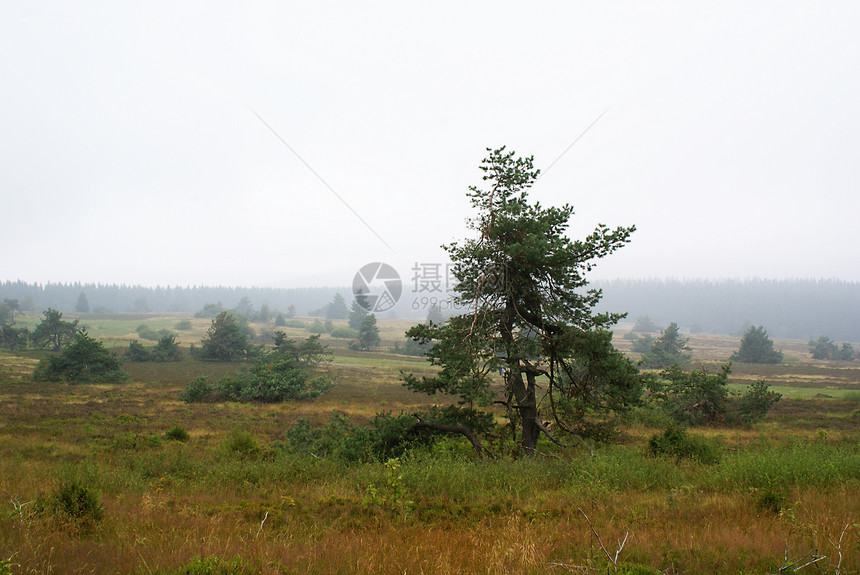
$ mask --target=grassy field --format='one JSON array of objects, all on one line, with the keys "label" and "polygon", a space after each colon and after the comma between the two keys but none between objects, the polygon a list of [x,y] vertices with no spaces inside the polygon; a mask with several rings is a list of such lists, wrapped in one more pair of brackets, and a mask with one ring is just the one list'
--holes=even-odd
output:
[{"label": "grassy field", "polygon": [[[399,384],[400,370],[429,371],[423,360],[386,353],[411,322],[381,321],[383,347],[373,354],[349,351],[345,341],[324,338],[336,355],[328,371],[338,379],[335,389],[315,401],[272,405],[180,402],[178,394],[196,375],[207,374],[215,378],[244,367],[238,362],[125,363],[130,383],[93,385],[34,383],[28,378],[42,352],[0,353],[0,561],[0,573],[127,573],[136,574],[241,573],[399,574],[406,573],[706,573],[723,574],[788,572],[824,555],[797,573],[857,573],[860,564],[860,365],[812,361],[803,342],[777,342],[789,360],[782,366],[734,365],[731,381],[738,386],[764,377],[785,396],[759,425],[749,428],[697,428],[692,433],[719,441],[723,451],[718,464],[649,456],[646,441],[663,428],[635,411],[617,444],[577,443],[564,449],[542,444],[544,455],[520,460],[506,455],[478,460],[466,441],[452,439],[388,463],[354,463],[284,450],[285,431],[302,415],[321,425],[337,410],[359,423],[381,411],[406,412],[441,400],[411,393]],[[74,481],[99,493],[103,517],[91,526],[47,510],[51,495]],[[141,323],[170,330],[182,317],[83,317],[91,334],[125,347]],[[697,335],[693,340],[694,364],[716,369],[737,347],[738,338]],[[192,319],[193,328],[177,337],[184,346],[199,342],[210,322]],[[187,430],[187,441],[169,439],[171,428]],[[627,535],[615,569],[610,561]],[[289,335],[305,338],[307,331],[290,328]]]}]

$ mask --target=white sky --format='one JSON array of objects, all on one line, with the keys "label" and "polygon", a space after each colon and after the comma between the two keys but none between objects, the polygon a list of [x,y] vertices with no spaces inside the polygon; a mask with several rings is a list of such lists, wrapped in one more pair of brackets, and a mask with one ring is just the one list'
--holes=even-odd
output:
[{"label": "white sky", "polygon": [[[465,236],[470,210],[465,191],[481,181],[478,167],[487,147],[507,146],[547,167],[606,109],[606,114],[538,183],[531,196],[545,205],[573,204],[572,237],[583,237],[598,223],[638,226],[631,244],[599,265],[592,278],[838,278],[860,282],[860,252],[856,226],[860,202],[860,2],[444,2],[105,2],[3,2],[0,25],[0,280],[289,287],[350,284],[355,270],[369,261],[387,261],[406,275],[412,263],[446,261],[439,245]],[[255,115],[256,111],[393,249],[389,250]]]}]

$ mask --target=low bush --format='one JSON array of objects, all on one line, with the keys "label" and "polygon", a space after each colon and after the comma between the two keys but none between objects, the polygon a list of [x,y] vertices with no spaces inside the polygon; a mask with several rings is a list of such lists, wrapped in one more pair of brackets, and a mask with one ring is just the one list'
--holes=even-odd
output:
[{"label": "low bush", "polygon": [[183,442],[188,441],[189,437],[190,437],[188,433],[183,427],[177,425],[172,427],[172,428],[165,432],[164,437],[169,440],[171,440]]},{"label": "low bush", "polygon": [[237,454],[243,457],[252,457],[259,453],[260,449],[258,442],[249,432],[239,429],[233,429],[228,435],[221,446],[228,452]]},{"label": "low bush", "polygon": [[145,362],[151,359],[149,351],[141,343],[136,340],[132,340],[129,344],[129,348],[126,354],[126,358],[130,361],[137,362]]},{"label": "low bush", "polygon": [[769,386],[763,379],[750,385],[744,393],[731,399],[729,408],[732,416],[745,425],[750,425],[759,421],[765,417],[770,410],[782,397],[780,393],[769,390]]},{"label": "low bush", "polygon": [[180,392],[180,399],[187,403],[191,403],[203,401],[211,394],[215,391],[214,387],[208,383],[208,376],[199,376],[190,382],[183,391]]},{"label": "low bush", "polygon": [[779,514],[784,508],[788,498],[784,491],[767,488],[756,492],[754,504],[756,509],[761,512],[767,512],[775,514]]},{"label": "low bush", "polygon": [[41,360],[34,371],[33,378],[38,381],[55,381],[92,382],[101,383],[126,381],[129,375],[120,368],[120,360],[115,353],[105,348],[102,343],[89,336],[85,330],[80,330],[75,334],[74,339],[68,347],[57,355],[49,356]]},{"label": "low bush", "polygon": [[156,330],[145,324],[141,324],[136,328],[136,332],[141,339],[157,341],[164,337],[176,336],[170,330],[164,329]]},{"label": "low bush", "polygon": [[730,394],[728,386],[729,382],[728,376],[731,372],[731,364],[723,366],[720,373],[710,374],[704,368],[687,373],[676,365],[660,372],[659,377],[649,379],[649,389],[654,405],[666,413],[677,423],[682,425],[723,424],[737,424],[750,425],[764,418],[776,402],[780,400],[781,394],[769,390],[769,385],[763,380],[751,384],[743,394]]},{"label": "low bush", "polygon": [[722,447],[719,442],[702,437],[688,434],[684,428],[673,425],[664,430],[663,434],[655,434],[649,439],[648,446],[649,452],[655,456],[671,456],[677,459],[688,458],[707,464],[719,463]]},{"label": "low bush", "polygon": [[52,517],[64,526],[76,531],[87,533],[91,532],[103,518],[103,510],[98,493],[85,485],[78,478],[60,484],[51,494],[40,496],[35,502],[35,511]]},{"label": "low bush", "polygon": [[335,338],[352,339],[356,339],[358,336],[358,331],[354,329],[347,327],[336,327],[331,330],[330,335]]},{"label": "low bush", "polygon": [[224,375],[214,387],[207,383],[205,378],[197,378],[180,394],[180,398],[187,402],[202,401],[215,392],[220,399],[228,401],[274,403],[279,402],[312,399],[327,393],[334,385],[334,381],[326,375],[318,375],[313,378],[310,370],[316,368],[321,363],[330,361],[331,356],[319,341],[319,336],[312,336],[299,343],[287,338],[283,332],[278,331],[274,333],[275,349],[261,356],[250,370],[242,371],[233,375]]},{"label": "low bush", "polygon": [[419,445],[427,445],[433,441],[433,435],[410,434],[406,431],[416,423],[416,417],[407,415],[378,414],[363,427],[354,425],[345,414],[336,411],[331,414],[329,422],[326,426],[313,428],[308,417],[302,417],[285,433],[286,441],[284,445],[287,450],[299,453],[308,453],[318,457],[331,457],[349,462],[364,461],[383,461],[400,456],[410,449]]}]

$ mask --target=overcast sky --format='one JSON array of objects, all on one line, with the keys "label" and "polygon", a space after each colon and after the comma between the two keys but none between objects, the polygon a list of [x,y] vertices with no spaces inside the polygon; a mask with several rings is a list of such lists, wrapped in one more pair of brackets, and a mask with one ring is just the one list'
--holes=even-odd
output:
[{"label": "overcast sky", "polygon": [[[0,280],[121,283],[152,285],[229,285],[289,287],[350,284],[356,270],[369,261],[386,261],[406,274],[414,262],[445,262],[439,246],[465,236],[470,209],[465,191],[480,180],[479,166],[487,147],[507,146],[549,169],[531,192],[544,205],[573,204],[572,237],[586,236],[597,223],[638,226],[631,244],[599,265],[592,278],[836,278],[860,282],[860,33],[860,2],[838,2],[384,2],[4,2],[0,14]],[[562,154],[597,118],[601,117],[567,153]]]}]

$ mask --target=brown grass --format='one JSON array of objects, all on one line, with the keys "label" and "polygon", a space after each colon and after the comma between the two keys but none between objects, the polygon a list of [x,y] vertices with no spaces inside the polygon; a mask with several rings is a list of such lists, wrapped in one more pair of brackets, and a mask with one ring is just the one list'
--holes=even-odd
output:
[{"label": "brown grass", "polygon": [[[667,488],[617,490],[600,486],[605,478],[595,477],[593,485],[572,484],[567,478],[592,458],[589,448],[557,453],[531,479],[541,488],[519,489],[517,462],[509,461],[511,477],[502,476],[498,493],[483,493],[477,500],[424,493],[417,484],[407,489],[414,508],[391,508],[364,501],[369,484],[385,485],[384,470],[378,464],[346,465],[310,457],[291,458],[279,454],[276,443],[300,415],[325,423],[333,409],[348,413],[358,423],[379,411],[406,412],[441,399],[411,393],[400,385],[399,369],[429,369],[420,360],[340,351],[329,370],[339,380],[330,394],[310,403],[245,405],[235,403],[187,404],[178,400],[178,393],[191,378],[206,372],[214,378],[242,367],[242,363],[127,364],[133,383],[119,385],[32,384],[26,377],[36,360],[29,357],[0,354],[0,558],[12,558],[14,573],[171,573],[195,556],[241,557],[253,573],[599,573],[607,566],[605,558],[578,509],[582,507],[612,554],[629,528],[630,539],[619,557],[672,573],[776,573],[786,557],[796,559],[813,550],[829,556],[820,564],[824,573],[836,566],[831,542],[845,525],[860,521],[860,476],[841,484],[794,485],[784,491],[785,503],[779,514],[755,506],[759,490],[706,488],[711,467],[679,463],[681,480]],[[817,439],[840,445],[858,440],[857,401],[784,399],[758,428],[696,430],[701,435],[720,436],[730,453],[772,443]],[[81,476],[100,493],[106,517],[94,533],[85,536],[47,515],[33,513],[34,504],[15,509],[52,491],[65,477]],[[769,376],[792,374],[806,385],[825,374],[829,383],[840,375],[846,387],[857,389],[857,372],[808,362],[767,369]],[[248,431],[261,444],[261,453],[249,459],[223,451],[222,441],[236,428]],[[852,526],[843,541],[842,574],[860,570],[860,533]],[[653,429],[626,428],[626,444],[616,449],[642,453]],[[191,433],[187,443],[156,441],[169,427],[180,425]],[[509,473],[502,463],[490,468],[475,463],[473,473]],[[716,358],[729,345],[701,337]],[[759,375],[757,367],[738,369],[743,377]],[[384,326],[391,339],[404,325]]]}]

